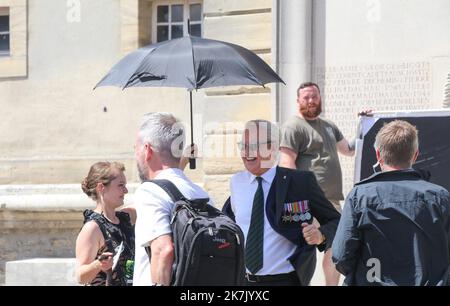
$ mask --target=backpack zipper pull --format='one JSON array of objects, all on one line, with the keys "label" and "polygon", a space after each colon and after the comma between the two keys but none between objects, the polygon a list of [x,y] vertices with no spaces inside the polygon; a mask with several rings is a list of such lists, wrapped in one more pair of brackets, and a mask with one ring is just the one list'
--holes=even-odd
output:
[{"label": "backpack zipper pull", "polygon": [[240,246],[240,242],[239,235],[238,234],[235,234],[238,246],[239,244]]},{"label": "backpack zipper pull", "polygon": [[176,211],[173,215],[171,220],[170,221],[171,226],[173,224],[178,213],[178,211]]},{"label": "backpack zipper pull", "polygon": [[210,236],[214,236],[213,230],[210,226],[208,229],[208,233],[209,231]]}]

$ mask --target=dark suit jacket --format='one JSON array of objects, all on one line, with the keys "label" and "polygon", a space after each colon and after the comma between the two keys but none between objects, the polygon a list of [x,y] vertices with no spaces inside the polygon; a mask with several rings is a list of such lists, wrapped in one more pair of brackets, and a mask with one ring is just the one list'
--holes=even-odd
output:
[{"label": "dark suit jacket", "polygon": [[[314,273],[316,262],[316,255],[315,246],[309,245],[304,240],[300,223],[295,223],[289,224],[283,223],[281,219],[284,212],[284,203],[290,203],[295,201],[308,200],[311,214],[318,220],[321,225],[320,230],[326,236],[326,241],[321,245],[317,246],[321,252],[331,247],[339,221],[340,215],[331,203],[326,199],[324,194],[319,186],[313,173],[308,171],[300,171],[281,167],[277,167],[275,176],[270,189],[266,203],[266,214],[270,224],[275,231],[297,245],[296,251],[289,259],[296,271],[302,285],[308,285]],[[234,220],[234,215],[231,208],[230,197],[221,210]]]}]

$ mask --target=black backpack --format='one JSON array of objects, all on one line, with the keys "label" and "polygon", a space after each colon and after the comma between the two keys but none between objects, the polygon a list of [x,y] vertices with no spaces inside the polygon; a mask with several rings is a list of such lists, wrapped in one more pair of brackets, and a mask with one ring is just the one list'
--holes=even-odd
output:
[{"label": "black backpack", "polygon": [[239,226],[219,210],[208,204],[209,199],[198,199],[190,200],[185,198],[174,184],[167,180],[152,180],[156,184],[166,191],[175,204],[171,219],[171,226],[175,252],[171,285],[178,286],[240,286],[245,284],[244,245],[244,236]]}]

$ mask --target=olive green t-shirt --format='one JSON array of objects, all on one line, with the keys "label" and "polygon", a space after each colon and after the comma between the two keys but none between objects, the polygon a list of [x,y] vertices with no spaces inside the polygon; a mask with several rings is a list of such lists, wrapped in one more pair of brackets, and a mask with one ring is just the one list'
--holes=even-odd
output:
[{"label": "olive green t-shirt", "polygon": [[328,120],[320,118],[313,120],[306,120],[298,116],[289,119],[283,126],[280,146],[288,148],[298,152],[296,163],[297,170],[305,170],[314,172],[320,186],[329,200],[343,200],[342,187],[342,174],[337,151],[336,143],[343,139],[343,135],[334,123]]}]

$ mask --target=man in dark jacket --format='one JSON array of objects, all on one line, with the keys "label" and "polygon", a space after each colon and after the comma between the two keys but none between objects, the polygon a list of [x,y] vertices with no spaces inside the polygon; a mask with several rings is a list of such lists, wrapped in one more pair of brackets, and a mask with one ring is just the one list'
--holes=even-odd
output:
[{"label": "man in dark jacket", "polygon": [[[227,214],[233,218],[242,229],[245,237],[245,260],[247,271],[247,284],[261,286],[308,285],[313,275],[316,263],[316,247],[322,251],[330,248],[339,220],[340,215],[332,205],[325,197],[312,172],[276,167],[276,160],[278,148],[278,132],[276,126],[265,120],[255,120],[247,122],[241,145],[242,159],[246,170],[235,174],[231,180],[231,197],[223,209]],[[312,222],[313,217],[320,221],[321,227],[317,228]]]},{"label": "man in dark jacket", "polygon": [[418,155],[418,138],[416,128],[406,121],[395,120],[382,127],[376,136],[375,143],[376,156],[382,171],[356,184],[347,197],[342,215],[332,248],[333,257],[337,270],[346,276],[344,284],[351,285],[446,285],[449,277],[450,215],[450,201],[448,191],[441,187],[423,180],[422,176],[411,168]]}]

